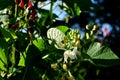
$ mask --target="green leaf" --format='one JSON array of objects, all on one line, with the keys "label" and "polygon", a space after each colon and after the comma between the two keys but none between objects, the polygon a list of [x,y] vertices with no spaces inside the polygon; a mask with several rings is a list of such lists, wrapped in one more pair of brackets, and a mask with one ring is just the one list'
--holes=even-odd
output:
[{"label": "green leaf", "polygon": [[57,26],[56,28],[60,30],[60,31],[64,33],[68,31],[70,29],[66,26],[60,25],[62,26]]},{"label": "green leaf", "polygon": [[108,59],[110,60],[106,59],[93,59],[93,61],[96,66],[105,67],[111,67],[120,65],[120,59]]},{"label": "green leaf", "polygon": [[23,53],[21,53],[20,62],[19,60],[18,66],[23,66],[24,68],[25,64],[26,54],[25,52]]},{"label": "green leaf", "polygon": [[0,10],[7,8],[9,6],[13,5],[14,1],[13,3],[14,0],[0,0],[0,4],[1,2],[0,6]]},{"label": "green leaf", "polygon": [[74,3],[76,3],[82,11],[87,11],[91,9],[89,8],[93,6],[93,5],[91,1],[92,0],[63,0],[63,2],[65,2],[68,7],[74,10],[73,11],[75,11],[74,8],[75,10],[74,6]]},{"label": "green leaf", "polygon": [[0,69],[2,70],[6,70],[7,62],[7,50],[8,46],[7,42],[3,39],[0,39]]},{"label": "green leaf", "polygon": [[0,27],[1,32],[2,34],[6,40],[6,41],[10,41],[8,40],[13,39],[12,35],[5,29]]},{"label": "green leaf", "polygon": [[18,37],[16,35],[14,30],[10,30],[8,31],[11,35],[13,40],[14,39],[17,39]]},{"label": "green leaf", "polygon": [[5,49],[2,49],[0,46],[0,68],[1,70],[5,70],[6,71],[5,65],[6,67],[7,64],[7,58],[5,54]]},{"label": "green leaf", "polygon": [[110,48],[104,46],[99,43],[95,42],[96,43],[91,44],[87,52],[87,53],[91,58],[92,59],[119,59],[118,56],[115,55]]},{"label": "green leaf", "polygon": [[30,45],[28,45],[26,49],[23,53],[21,53],[20,59],[18,65],[19,66],[23,66],[24,67],[25,66],[26,54]]},{"label": "green leaf", "polygon": [[15,50],[15,45],[13,43],[10,49],[9,57],[12,64],[12,66],[14,66],[16,62],[15,56],[16,48]]},{"label": "green leaf", "polygon": [[80,7],[75,3],[74,5],[75,13],[78,17],[79,16],[81,12]]},{"label": "green leaf", "polygon": [[91,44],[87,52],[87,54],[88,54],[90,58],[89,58],[92,64],[94,64],[96,66],[105,67],[109,67],[113,66],[120,65],[120,60],[118,56],[115,56],[117,55],[113,53],[111,49],[102,45],[100,44],[102,43],[100,43],[95,42]]},{"label": "green leaf", "polygon": [[0,80],[4,80],[1,76],[0,79]]},{"label": "green leaf", "polygon": [[14,39],[17,39],[17,37],[14,31],[12,30],[10,30],[3,28],[0,27],[0,30],[3,36],[6,41],[6,42],[11,43],[12,43]]},{"label": "green leaf", "polygon": [[38,45],[37,47],[33,44],[29,44],[26,49],[25,52],[23,52],[20,58],[20,60],[18,66],[24,66],[22,67],[27,66],[31,66],[35,64],[38,64],[39,60],[37,59],[41,59],[40,55],[41,56],[40,52],[41,53],[39,49],[38,50]]},{"label": "green leaf", "polygon": [[33,44],[41,51],[43,51],[45,49],[44,40],[42,39],[37,39],[33,41]]}]

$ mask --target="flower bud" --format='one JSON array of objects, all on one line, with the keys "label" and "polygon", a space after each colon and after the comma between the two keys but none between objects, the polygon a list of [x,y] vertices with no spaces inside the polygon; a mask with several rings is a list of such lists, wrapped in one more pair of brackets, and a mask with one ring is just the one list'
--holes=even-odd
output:
[{"label": "flower bud", "polygon": [[67,70],[67,66],[68,65],[64,64],[62,66],[64,70]]},{"label": "flower bud", "polygon": [[28,9],[32,9],[33,4],[32,6],[32,0],[29,0],[28,5]]},{"label": "flower bud", "polygon": [[14,0],[14,1],[17,5],[19,2],[18,0]]},{"label": "flower bud", "polygon": [[55,64],[51,64],[51,68],[54,68],[52,69],[57,70],[58,66],[58,64],[56,62]]},{"label": "flower bud", "polygon": [[76,41],[76,39],[73,39],[72,41],[73,45]]},{"label": "flower bud", "polygon": [[73,30],[71,30],[71,35],[74,35],[75,33],[75,31]]},{"label": "flower bud", "polygon": [[75,31],[74,29],[75,33],[79,33],[79,30],[76,29]]},{"label": "flower bud", "polygon": [[80,40],[77,40],[75,44],[75,47],[78,47],[80,44]]},{"label": "flower bud", "polygon": [[86,33],[86,39],[90,39],[89,33]]},{"label": "flower bud", "polygon": [[87,26],[86,24],[86,29],[89,30],[91,29],[91,27],[89,23]]},{"label": "flower bud", "polygon": [[34,19],[36,17],[36,13],[33,9],[30,16],[31,19]]},{"label": "flower bud", "polygon": [[77,39],[80,39],[81,35],[79,33],[77,36]]},{"label": "flower bud", "polygon": [[92,31],[94,31],[99,27],[97,25],[94,25]]},{"label": "flower bud", "polygon": [[19,5],[20,8],[24,8],[25,5],[24,0],[21,0],[20,4]]},{"label": "flower bud", "polygon": [[93,35],[93,31],[90,31],[90,35],[92,36]]},{"label": "flower bud", "polygon": [[67,37],[64,37],[64,43],[67,43]]}]

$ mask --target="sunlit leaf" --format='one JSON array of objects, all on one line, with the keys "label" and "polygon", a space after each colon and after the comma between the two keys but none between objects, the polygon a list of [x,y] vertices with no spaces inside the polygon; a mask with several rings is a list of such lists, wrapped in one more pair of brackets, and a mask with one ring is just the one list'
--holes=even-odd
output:
[{"label": "sunlit leaf", "polygon": [[16,49],[15,48],[14,44],[13,43],[10,49],[9,57],[12,64],[12,66],[14,66],[16,61],[15,56]]},{"label": "sunlit leaf", "polygon": [[6,66],[8,62],[7,61],[7,56],[8,58],[7,53],[8,55],[7,50],[8,45],[7,42],[5,40],[0,38],[0,69],[5,70],[6,70],[6,67],[8,66]]},{"label": "sunlit leaf", "polygon": [[21,54],[20,60],[18,66],[25,66],[26,53],[24,52],[25,53]]},{"label": "sunlit leaf", "polygon": [[70,29],[66,26],[60,25],[62,26],[57,26],[56,28],[60,30],[60,31],[64,33]]},{"label": "sunlit leaf", "polygon": [[33,44],[41,51],[45,49],[44,42],[44,40],[42,39],[37,39],[33,41]]},{"label": "sunlit leaf", "polygon": [[75,13],[78,17],[80,15],[81,11],[79,6],[75,3],[74,4]]},{"label": "sunlit leaf", "polygon": [[[31,65],[34,65],[37,62],[38,62],[37,59],[41,59],[41,57],[37,58],[40,55],[40,51],[38,47],[38,45],[36,46],[34,44],[29,44],[26,49],[25,52],[22,53],[20,59],[18,66],[31,66]],[[41,49],[41,48],[40,49]]]},{"label": "sunlit leaf", "polygon": [[119,65],[120,65],[120,60],[118,56],[114,53],[113,53],[111,49],[105,46],[101,45],[101,43],[100,43],[94,42],[96,43],[91,44],[87,52],[87,53],[91,59],[90,61],[93,61],[91,62],[97,66],[106,67],[114,66]]},{"label": "sunlit leaf", "polygon": [[93,59],[119,59],[111,50],[110,48],[104,46],[99,43],[94,42],[96,43],[91,44],[87,52],[88,55]]},{"label": "sunlit leaf", "polygon": [[5,65],[6,67],[7,64],[7,58],[5,54],[5,49],[2,49],[0,46],[0,68],[1,70],[5,70],[6,71]]},{"label": "sunlit leaf", "polygon": [[26,49],[22,54],[21,52],[20,59],[18,65],[19,66],[25,66],[26,54],[30,45],[28,45]]}]

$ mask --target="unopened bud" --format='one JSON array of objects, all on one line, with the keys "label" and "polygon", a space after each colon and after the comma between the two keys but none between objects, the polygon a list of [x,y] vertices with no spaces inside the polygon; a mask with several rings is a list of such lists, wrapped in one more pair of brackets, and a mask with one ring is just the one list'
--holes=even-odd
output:
[{"label": "unopened bud", "polygon": [[64,43],[68,42],[67,41],[67,37],[64,37]]},{"label": "unopened bud", "polygon": [[62,64],[64,65],[62,66],[64,70],[67,70],[67,65],[66,64]]},{"label": "unopened bud", "polygon": [[80,39],[81,35],[79,33],[77,36],[77,39]]},{"label": "unopened bud", "polygon": [[17,5],[19,2],[18,0],[14,0],[14,1]]},{"label": "unopened bud", "polygon": [[76,28],[75,33],[79,33],[79,29],[78,31]]},{"label": "unopened bud", "polygon": [[93,31],[90,31],[90,35],[92,36],[93,35]]},{"label": "unopened bud", "polygon": [[94,31],[99,27],[97,25],[94,25],[92,30]]},{"label": "unopened bud", "polygon": [[89,39],[90,38],[89,33],[86,33],[86,39]]},{"label": "unopened bud", "polygon": [[76,41],[76,39],[73,39],[72,41],[73,45]]},{"label": "unopened bud", "polygon": [[51,68],[54,68],[52,69],[57,70],[58,66],[58,64],[56,62],[55,64],[51,64]]},{"label": "unopened bud", "polygon": [[74,35],[75,33],[75,31],[73,30],[71,30],[71,35]]},{"label": "unopened bud", "polygon": [[91,27],[89,23],[87,26],[86,24],[86,29],[89,30],[90,30]]},{"label": "unopened bud", "polygon": [[19,2],[19,7],[23,9],[25,5],[24,0],[21,0],[20,4]]},{"label": "unopened bud", "polygon": [[75,44],[75,47],[78,47],[80,44],[80,40],[77,40]]}]

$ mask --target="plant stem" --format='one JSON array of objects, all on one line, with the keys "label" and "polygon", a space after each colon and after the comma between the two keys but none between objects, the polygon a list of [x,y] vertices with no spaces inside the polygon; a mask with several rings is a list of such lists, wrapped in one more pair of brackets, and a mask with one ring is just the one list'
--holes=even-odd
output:
[{"label": "plant stem", "polygon": [[15,17],[17,17],[17,4],[15,4]]},{"label": "plant stem", "polygon": [[23,77],[23,79],[21,80],[25,80],[25,78],[27,71],[28,67],[26,67],[25,70]]}]

